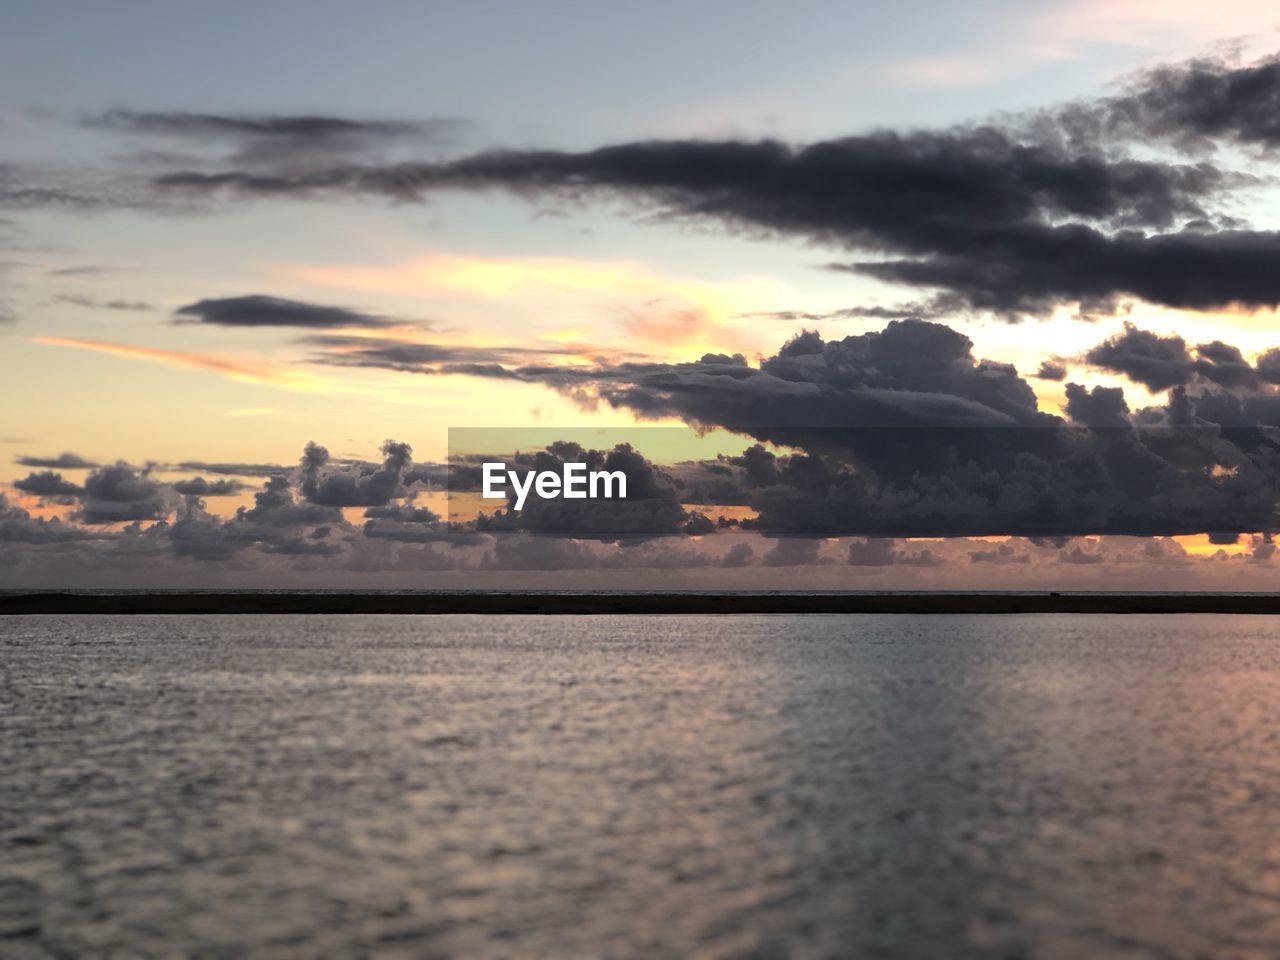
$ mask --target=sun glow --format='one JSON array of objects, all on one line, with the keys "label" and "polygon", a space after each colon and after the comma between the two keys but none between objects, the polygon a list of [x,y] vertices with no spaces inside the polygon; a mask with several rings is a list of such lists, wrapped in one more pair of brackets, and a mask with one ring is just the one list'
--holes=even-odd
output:
[{"label": "sun glow", "polygon": [[[389,266],[347,265],[298,266],[287,270],[292,278],[312,284],[368,294],[421,296],[459,296],[501,305],[531,320],[535,329],[554,317],[556,323],[542,335],[555,339],[570,339],[569,331],[591,331],[594,339],[642,340],[682,357],[723,349],[726,342],[739,343],[745,351],[776,348],[776,337],[761,339],[754,327],[733,322],[735,316],[759,308],[760,304],[787,300],[795,295],[788,284],[772,276],[748,275],[721,282],[662,275],[643,262],[628,260],[586,260],[562,257],[482,257],[431,253]],[[565,317],[577,315],[578,321],[565,326]],[[612,323],[602,328],[601,319]]]}]

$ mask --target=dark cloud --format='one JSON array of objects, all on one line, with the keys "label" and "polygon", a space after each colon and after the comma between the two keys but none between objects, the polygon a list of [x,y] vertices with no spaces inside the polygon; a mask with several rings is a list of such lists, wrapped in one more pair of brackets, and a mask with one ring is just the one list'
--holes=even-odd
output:
[{"label": "dark cloud", "polygon": [[819,549],[821,545],[820,541],[809,539],[779,539],[773,547],[762,556],[761,563],[767,567],[807,566],[816,564],[820,562]]},{"label": "dark cloud", "polygon": [[[1152,535],[1205,532],[1222,545],[1256,532],[1248,562],[1265,562],[1280,486],[1280,450],[1271,427],[1280,423],[1280,405],[1271,392],[1252,393],[1203,381],[1204,393],[1174,387],[1164,405],[1130,412],[1119,390],[1068,385],[1067,420],[1047,416],[1027,426],[934,430],[922,425],[884,430],[787,428],[793,441],[780,452],[757,442],[740,453],[667,471],[627,445],[593,451],[571,442],[501,458],[514,467],[555,469],[571,461],[624,470],[634,501],[615,502],[611,515],[590,506],[575,517],[531,503],[516,516],[504,510],[475,525],[449,524],[431,508],[415,503],[408,446],[387,441],[382,464],[335,460],[311,443],[297,468],[269,477],[248,506],[226,519],[208,513],[200,494],[215,495],[220,481],[162,483],[149,472],[118,464],[98,469],[78,488],[51,470],[28,477],[27,492],[68,498],[79,505],[70,522],[39,521],[0,499],[0,541],[9,542],[3,562],[16,563],[28,550],[77,550],[86,569],[183,560],[247,572],[269,557],[277,570],[452,570],[467,566],[510,571],[773,568],[832,564],[838,557],[820,538],[857,536],[846,548],[850,566],[940,568],[948,556],[967,556],[969,564],[1032,564],[1033,542],[1060,565],[1097,565],[1128,557],[1093,543],[1068,544],[1069,538],[1089,533]],[[938,359],[955,345],[935,330],[881,343],[882,333],[828,343],[807,335],[764,362],[774,376],[803,377],[815,407],[833,407],[862,390],[904,391],[929,369],[940,387]],[[760,515],[740,525],[775,541],[758,557],[743,533],[720,533],[702,542],[688,539],[728,528],[705,512],[688,512],[681,504],[710,477],[734,503],[747,501]],[[978,545],[963,555],[901,538],[1011,533],[1029,540]],[[713,409],[706,395],[743,389],[741,376],[721,372],[699,381],[701,410]],[[973,396],[979,385],[960,370],[945,385]],[[733,359],[713,354],[709,367],[759,371]],[[342,507],[363,505],[363,524],[347,523]],[[1160,544],[1142,554],[1152,563],[1169,560]],[[980,369],[965,347],[951,362]],[[931,342],[934,357],[920,355]]]},{"label": "dark cloud", "polygon": [[1257,371],[1246,361],[1238,348],[1220,341],[1196,345],[1194,358],[1182,337],[1174,335],[1162,337],[1126,322],[1124,331],[1089,350],[1084,359],[1093,366],[1123,375],[1155,392],[1187,384],[1197,377],[1229,389],[1253,390],[1269,375],[1265,354]]},{"label": "dark cloud", "polygon": [[205,497],[227,496],[236,494],[244,490],[244,485],[238,481],[231,479],[217,479],[210,481],[201,476],[184,480],[177,481],[172,484],[174,490],[178,493],[185,496]]},{"label": "dark cloud", "polygon": [[[1280,306],[1280,233],[1248,229],[1222,201],[1227,191],[1261,182],[1253,171],[1232,171],[1228,150],[1208,162],[1198,156],[1146,149],[1150,142],[1203,153],[1215,144],[1274,146],[1278,142],[1276,57],[1250,64],[1203,60],[1157,68],[1137,77],[1117,95],[986,124],[903,132],[879,131],[796,146],[778,141],[684,140],[622,142],[587,151],[499,150],[441,159],[382,154],[419,140],[438,141],[455,129],[451,121],[415,123],[320,116],[246,116],[219,113],[110,111],[84,120],[97,129],[181,139],[186,145],[212,143],[220,150],[183,165],[172,155],[159,173],[110,172],[71,184],[46,171],[8,165],[0,169],[0,201],[16,206],[184,208],[226,197],[367,197],[398,202],[424,201],[437,191],[502,191],[542,201],[618,199],[641,212],[762,236],[787,236],[851,252],[838,268],[930,291],[913,315],[936,318],[941,310],[988,311],[1013,320],[1072,302],[1091,315],[1133,298],[1179,309]],[[779,312],[788,320],[898,316],[898,307],[869,306],[822,314]]]},{"label": "dark cloud", "polygon": [[14,461],[20,465],[39,468],[49,468],[61,470],[76,469],[90,469],[95,468],[99,465],[74,453],[65,452],[56,457],[20,456]]},{"label": "dark cloud", "polygon": [[335,556],[341,548],[324,541],[332,529],[345,526],[340,509],[300,501],[290,479],[282,474],[267,479],[260,491],[255,494],[253,507],[240,507],[232,519],[224,520],[208,513],[201,498],[194,495],[187,496],[167,530],[170,547],[176,555],[209,562],[225,562],[246,548],[254,547],[264,553],[290,557]]},{"label": "dark cloud", "polygon": [[689,536],[704,536],[716,532],[716,523],[698,511],[693,511],[688,514],[689,518],[682,526],[680,531]]},{"label": "dark cloud", "polygon": [[1167,232],[1185,222],[1209,222],[1208,202],[1237,179],[1206,163],[1182,164],[1070,153],[1058,147],[1021,140],[1011,132],[990,126],[904,134],[884,132],[794,147],[777,142],[666,141],[626,143],[582,153],[550,151],[496,151],[442,163],[336,167],[285,172],[174,173],[156,179],[162,190],[266,195],[361,193],[415,201],[434,191],[503,189],[521,194],[619,195],[653,207],[665,215],[714,222],[757,233],[797,235],[813,241],[888,255],[889,259],[853,262],[844,268],[892,281],[946,290],[948,303],[1013,316],[1043,312],[1060,301],[1079,301],[1093,308],[1129,295],[1172,306],[1205,307],[1240,302],[1261,306],[1280,302],[1280,287],[1271,270],[1280,242],[1273,234],[1230,231]]},{"label": "dark cloud", "polygon": [[434,524],[440,521],[440,516],[433,511],[426,507],[416,507],[410,503],[400,504],[393,504],[368,507],[363,514],[368,519],[391,520],[399,523],[418,524]]},{"label": "dark cloud", "polygon": [[1176,336],[1162,337],[1126,322],[1123,333],[1109,339],[1090,350],[1085,357],[1087,362],[1102,369],[1121,374],[1153,391],[1162,391],[1174,386],[1187,384],[1192,372],[1192,359],[1182,338]]},{"label": "dark cloud", "polygon": [[1067,564],[1082,565],[1092,565],[1105,563],[1106,558],[1102,553],[1087,551],[1079,546],[1075,546],[1069,551],[1063,551],[1058,556],[1058,562]]},{"label": "dark cloud", "polygon": [[1067,373],[1067,366],[1058,360],[1045,360],[1040,365],[1037,371],[1033,376],[1038,379],[1049,381],[1061,381],[1065,380]]},{"label": "dark cloud", "polygon": [[[426,490],[442,490],[450,487],[450,464],[444,463],[416,463],[404,474],[404,482],[407,487],[419,487]],[[478,467],[474,472],[475,482],[471,489],[479,489],[479,472]]]},{"label": "dark cloud", "polygon": [[492,548],[483,558],[480,565],[482,570],[509,570],[542,571],[592,569],[598,567],[598,558],[587,545],[576,540],[517,534],[497,537]]},{"label": "dark cloud", "polygon": [[945,560],[930,548],[926,547],[919,551],[912,553],[900,554],[897,562],[902,565],[921,567],[935,567],[945,565]]},{"label": "dark cloud", "polygon": [[[202,498],[239,493],[244,487],[238,480],[197,477],[172,483],[172,491],[183,498],[173,522],[165,526],[172,550],[179,556],[207,562],[226,562],[248,550],[305,562],[321,558],[341,558],[358,531],[343,519],[342,506],[367,506],[363,538],[369,542],[422,543],[448,539],[454,547],[476,543],[476,535],[448,526],[429,509],[416,507],[399,497],[412,497],[414,481],[406,479],[412,463],[408,445],[388,441],[383,447],[383,464],[333,459],[323,447],[309,443],[299,465],[186,462],[179,467],[228,476],[267,476],[262,489],[255,493],[252,507],[240,507],[228,521],[206,512]],[[360,564],[389,564],[396,568],[413,563],[361,554]],[[433,563],[432,557],[421,556],[414,562]],[[354,555],[340,562],[358,563]],[[450,560],[441,569],[457,565]]]},{"label": "dark cloud", "polygon": [[455,374],[505,378],[510,376],[503,365],[560,355],[565,348],[495,347],[478,347],[421,343],[390,339],[377,339],[331,335],[319,335],[303,338],[303,343],[321,349],[310,358],[310,362],[330,366],[368,368],[420,374]]},{"label": "dark cloud", "polygon": [[696,461],[676,463],[664,468],[676,481],[685,503],[724,506],[741,506],[749,504],[749,495],[742,483],[736,476],[735,459],[722,457],[714,461]]},{"label": "dark cloud", "polygon": [[1197,358],[1195,368],[1196,374],[1225,388],[1251,390],[1259,386],[1259,373],[1245,361],[1239,348],[1220,341],[1196,345]]},{"label": "dark cloud", "polygon": [[95,469],[85,480],[83,498],[75,519],[90,524],[160,520],[167,516],[171,508],[162,485],[149,477],[145,471],[139,472],[123,462]]},{"label": "dark cloud", "polygon": [[1274,348],[1266,351],[1259,356],[1256,365],[1256,372],[1260,380],[1270,384],[1280,384],[1280,348]]},{"label": "dark cloud", "polygon": [[174,316],[177,320],[212,325],[239,327],[285,327],[319,329],[336,328],[378,328],[394,325],[392,320],[339,306],[311,304],[282,298],[262,295],[247,295],[238,297],[205,299],[184,306],[175,311]]},{"label": "dark cloud", "polygon": [[820,441],[824,431],[858,429],[1010,427],[1048,425],[1055,419],[1037,411],[1035,394],[1011,365],[973,359],[969,339],[944,325],[910,320],[890,322],[883,330],[826,342],[815,332],[803,332],[753,368],[743,358],[712,354],[690,363],[627,363],[598,367],[525,366],[503,371],[505,375],[566,390],[590,388],[600,400],[648,418],[675,416],[697,423],[720,426],[782,444]]},{"label": "dark cloud", "polygon": [[256,531],[274,530],[305,526],[334,525],[343,523],[341,511],[338,506],[315,503],[298,499],[293,484],[289,478],[284,476],[274,476],[267,479],[262,490],[254,495],[254,506],[250,508],[241,507],[236,513],[236,520]]},{"label": "dark cloud", "polygon": [[626,499],[585,498],[581,500],[529,498],[521,511],[514,510],[516,495],[509,489],[507,508],[479,515],[475,525],[479,532],[502,533],[518,531],[549,535],[622,541],[682,534],[698,535],[714,532],[704,516],[699,521],[682,507],[682,485],[666,471],[653,463],[629,444],[619,444],[608,450],[593,450],[565,440],[532,454],[508,457],[508,468],[519,473],[548,471],[563,475],[565,463],[585,463],[587,471],[621,472],[626,478]]},{"label": "dark cloud", "polygon": [[38,473],[33,472],[26,477],[14,482],[15,488],[31,495],[42,497],[66,497],[79,495],[84,492],[84,488],[65,480],[60,473],[49,470]]},{"label": "dark cloud", "polygon": [[32,518],[28,512],[10,503],[4,494],[0,492],[0,543],[49,544],[95,539],[97,534],[58,519]]},{"label": "dark cloud", "polygon": [[1122,388],[1095,386],[1090,389],[1075,383],[1067,383],[1065,390],[1067,401],[1064,409],[1069,419],[1075,424],[1100,431],[1104,430],[1125,431],[1129,425],[1129,409]]},{"label": "dark cloud", "polygon": [[[903,246],[915,246],[912,235],[927,217],[941,230],[975,224],[997,225],[1026,222],[1044,212],[1118,225],[1167,226],[1178,217],[1204,214],[1199,201],[1222,186],[1222,174],[1207,165],[1180,166],[1129,160],[1110,163],[1100,157],[1068,157],[1050,148],[1020,143],[995,127],[903,134],[883,132],[794,148],[779,142],[651,141],[610,146],[583,153],[548,151],[495,151],[438,164],[403,164],[386,168],[330,168],[292,182],[226,174],[186,179],[179,175],[159,179],[160,187],[204,186],[270,194],[320,188],[380,192],[401,199],[415,199],[434,189],[601,190],[644,193],[676,214],[713,217],[770,229],[862,243],[895,236]],[[903,224],[902,217],[913,208],[922,212]]]},{"label": "dark cloud", "polygon": [[1280,145],[1280,57],[1272,56],[1247,64],[1205,57],[1182,63],[1155,67],[1136,76],[1121,94],[1092,103],[1077,104],[1045,115],[1076,143],[1125,142],[1140,138],[1159,138],[1189,152],[1208,152],[1223,142],[1267,148]]},{"label": "dark cloud", "polygon": [[252,544],[255,539],[242,528],[226,522],[208,513],[198,498],[193,498],[179,508],[177,516],[168,529],[170,547],[175,556],[209,562],[227,562],[240,550]]},{"label": "dark cloud", "polygon": [[1084,224],[1051,226],[1026,222],[991,234],[966,248],[917,259],[853,263],[850,269],[885,281],[950,289],[973,307],[1013,316],[1042,314],[1060,302],[1079,302],[1087,311],[1112,311],[1117,297],[1133,296],[1151,303],[1180,309],[1207,310],[1239,305],[1274,308],[1280,304],[1280,285],[1274,265],[1280,260],[1280,233],[1242,230],[1158,233],[1129,230],[1111,234]]},{"label": "dark cloud", "polygon": [[1020,552],[1008,543],[1001,543],[989,549],[980,549],[968,552],[968,558],[971,563],[980,564],[1008,565],[1015,564],[1028,564],[1032,561],[1030,555],[1024,552]]},{"label": "dark cloud", "polygon": [[1226,390],[1213,380],[1235,364],[1236,352],[1207,343],[1189,363],[1196,390],[1173,387],[1166,405],[1131,412],[1121,389],[1066,384],[1066,419],[1039,411],[1034,393],[1012,366],[976,359],[969,339],[941,324],[895,320],[883,330],[826,342],[816,333],[802,333],[754,368],[740,358],[709,354],[694,363],[625,363],[595,367],[524,366],[503,373],[653,419],[673,417],[699,427],[719,427],[798,452],[777,454],[760,445],[704,466],[677,470],[687,502],[749,503],[759,514],[743,524],[768,535],[917,537],[1010,535],[1049,538],[1094,534],[1169,535],[1218,530],[1258,531],[1275,528],[1280,456],[1272,426],[1280,426],[1280,395],[1269,388]]},{"label": "dark cloud", "polygon": [[877,567],[893,565],[897,555],[894,547],[894,541],[889,539],[854,540],[849,544],[848,553],[848,561],[850,565],[857,566]]},{"label": "dark cloud", "polygon": [[889,539],[869,539],[860,541],[856,540],[851,542],[848,549],[848,562],[851,566],[868,567],[885,567],[894,565],[924,567],[942,566],[945,561],[928,547],[915,551],[910,551],[897,549],[894,541]]},{"label": "dark cloud", "polygon": [[365,537],[407,543],[428,543],[448,541],[454,546],[466,546],[480,541],[474,532],[460,525],[448,523],[429,508],[415,506],[410,501],[369,507],[363,515],[367,518],[362,531]]},{"label": "dark cloud", "polygon": [[385,460],[378,467],[361,464],[333,465],[327,449],[313,442],[306,444],[300,467],[300,490],[308,502],[333,507],[368,506],[384,506],[394,499],[405,495],[404,475],[412,464],[412,451],[408,444],[387,440],[381,447]]}]

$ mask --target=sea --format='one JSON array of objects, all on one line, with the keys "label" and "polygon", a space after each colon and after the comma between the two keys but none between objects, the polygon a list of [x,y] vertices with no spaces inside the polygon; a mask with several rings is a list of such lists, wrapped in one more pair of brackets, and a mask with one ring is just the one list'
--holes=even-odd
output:
[{"label": "sea", "polygon": [[1224,615],[338,616],[17,616],[0,619],[0,958],[33,958],[961,958],[1272,960],[1280,955],[1280,619]]}]

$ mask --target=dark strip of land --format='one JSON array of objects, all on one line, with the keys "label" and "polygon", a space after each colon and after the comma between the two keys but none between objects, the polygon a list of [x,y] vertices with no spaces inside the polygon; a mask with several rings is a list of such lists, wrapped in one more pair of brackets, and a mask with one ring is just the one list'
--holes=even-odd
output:
[{"label": "dark strip of land", "polygon": [[640,614],[1002,614],[1021,613],[1126,614],[1179,613],[1280,614],[1280,594],[961,594],[957,593],[833,594],[731,594],[685,593],[624,594],[486,593],[473,592],[402,594],[377,593],[195,592],[165,592],[81,593],[36,592],[0,594],[0,615],[37,614],[557,614],[561,615]]}]

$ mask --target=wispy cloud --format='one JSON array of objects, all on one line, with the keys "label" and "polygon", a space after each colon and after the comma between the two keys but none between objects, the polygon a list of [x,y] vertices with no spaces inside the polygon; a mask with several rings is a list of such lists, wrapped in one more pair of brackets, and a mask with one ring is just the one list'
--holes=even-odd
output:
[{"label": "wispy cloud", "polygon": [[330,159],[375,154],[399,144],[428,145],[454,142],[468,125],[458,118],[439,117],[416,121],[359,118],[316,114],[272,115],[167,111],[138,111],[117,109],[89,116],[80,121],[83,126],[122,134],[211,146],[216,150],[230,150],[226,160],[262,168],[293,161],[310,162],[321,156]]},{"label": "wispy cloud", "polygon": [[147,311],[153,309],[152,305],[142,301],[115,299],[104,299],[85,295],[71,294],[63,294],[54,297],[55,302],[87,309],[118,311]]},{"label": "wispy cloud", "polygon": [[83,265],[52,269],[48,271],[50,276],[65,277],[94,277],[121,271],[117,268],[94,265]]},{"label": "wispy cloud", "polygon": [[96,340],[60,337],[38,336],[26,338],[30,343],[93,351],[127,359],[153,362],[175,367],[212,371],[236,381],[265,384],[296,390],[316,390],[325,388],[324,382],[306,371],[277,365],[185,351],[177,351]]}]

